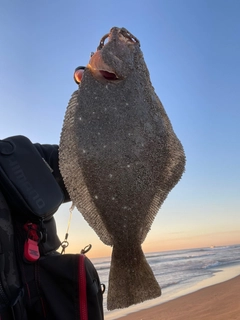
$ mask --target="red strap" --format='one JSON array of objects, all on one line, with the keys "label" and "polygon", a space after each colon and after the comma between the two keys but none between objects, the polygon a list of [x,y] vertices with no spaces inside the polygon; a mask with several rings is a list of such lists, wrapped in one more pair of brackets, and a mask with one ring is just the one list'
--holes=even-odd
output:
[{"label": "red strap", "polygon": [[85,260],[85,256],[82,254],[80,254],[79,257],[79,300],[80,316],[80,320],[88,320],[87,297],[86,278],[86,273],[84,261]]}]

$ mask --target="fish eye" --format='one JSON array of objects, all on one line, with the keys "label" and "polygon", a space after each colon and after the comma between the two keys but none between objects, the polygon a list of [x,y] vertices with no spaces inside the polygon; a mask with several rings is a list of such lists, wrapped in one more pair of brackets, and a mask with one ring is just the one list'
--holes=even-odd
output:
[{"label": "fish eye", "polygon": [[78,84],[80,84],[81,83],[85,68],[84,66],[80,66],[75,69],[73,77],[75,82]]}]

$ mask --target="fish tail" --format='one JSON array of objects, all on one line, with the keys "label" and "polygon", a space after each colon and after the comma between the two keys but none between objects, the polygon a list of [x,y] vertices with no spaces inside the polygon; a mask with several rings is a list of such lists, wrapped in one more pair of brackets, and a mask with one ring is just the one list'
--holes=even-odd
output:
[{"label": "fish tail", "polygon": [[124,249],[118,246],[113,246],[111,265],[109,277],[109,284],[107,300],[107,309],[112,310],[120,308],[125,308],[144,301],[158,297],[161,295],[161,290],[159,285],[155,278],[152,270],[147,262],[140,245],[136,245],[136,247]]}]

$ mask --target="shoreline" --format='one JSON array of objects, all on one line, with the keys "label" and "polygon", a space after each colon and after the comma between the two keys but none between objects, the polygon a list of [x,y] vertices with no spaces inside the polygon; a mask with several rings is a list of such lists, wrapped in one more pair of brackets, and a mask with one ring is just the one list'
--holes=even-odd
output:
[{"label": "shoreline", "polygon": [[239,319],[240,311],[239,289],[240,285],[240,276],[235,277],[235,278],[207,287],[186,295],[164,303],[154,307],[130,314],[124,317],[118,318],[118,320],[160,320],[187,320],[185,319],[198,320],[208,319],[215,320]]},{"label": "shoreline", "polygon": [[[205,310],[205,304],[208,304],[212,296],[217,298],[219,289],[222,293],[222,288],[226,287],[230,295],[232,294],[233,305],[234,303],[234,295],[235,293],[236,300],[239,293],[240,283],[240,265],[236,266],[231,266],[216,270],[213,277],[205,279],[189,287],[182,288],[175,292],[168,290],[163,290],[162,296],[156,299],[147,301],[143,303],[124,309],[116,310],[105,314],[105,320],[116,320],[114,319],[123,320],[149,320],[150,315],[151,313],[151,320],[160,320],[159,316],[161,313],[161,319],[171,320],[180,319],[178,320],[193,319],[207,319],[205,314],[203,318],[194,316],[193,311],[200,306],[197,300],[201,299],[202,309]],[[224,305],[224,295],[218,298]],[[196,307],[191,306],[187,306],[191,300],[196,301],[192,304]],[[235,306],[229,309],[234,312],[234,309],[238,308]],[[217,319],[227,319],[227,317],[219,318],[219,314]],[[235,282],[239,283],[236,290]],[[172,315],[173,311],[171,310],[179,310]],[[240,313],[240,299],[239,302],[239,308],[238,312]],[[215,319],[213,315],[211,313],[211,319]],[[190,313],[186,315],[186,309]],[[228,302],[228,304],[232,301]]]}]

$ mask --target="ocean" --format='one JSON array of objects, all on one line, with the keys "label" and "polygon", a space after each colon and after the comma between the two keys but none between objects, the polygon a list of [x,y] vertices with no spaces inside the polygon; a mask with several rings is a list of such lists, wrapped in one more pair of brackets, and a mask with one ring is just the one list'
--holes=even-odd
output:
[{"label": "ocean", "polygon": [[110,258],[103,258],[91,259],[99,273],[100,281],[106,285],[106,291],[104,294],[104,305],[105,319],[115,319],[128,313],[149,307],[172,299],[185,293],[197,290],[195,285],[215,276],[219,273],[230,268],[235,269],[235,275],[240,274],[240,244],[238,245],[213,247],[193,249],[170,251],[151,253],[146,253],[146,258],[152,269],[156,278],[160,285],[162,290],[162,297],[125,309],[109,312],[106,307],[106,303],[110,262]]}]

